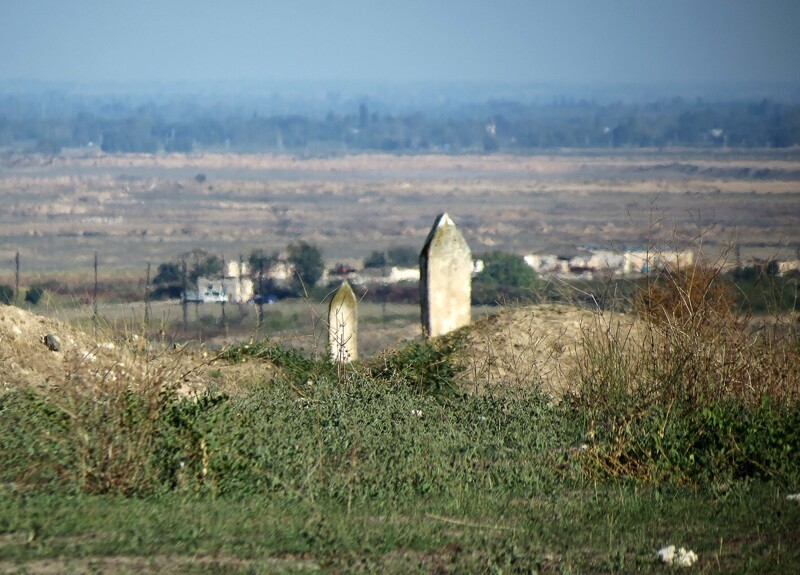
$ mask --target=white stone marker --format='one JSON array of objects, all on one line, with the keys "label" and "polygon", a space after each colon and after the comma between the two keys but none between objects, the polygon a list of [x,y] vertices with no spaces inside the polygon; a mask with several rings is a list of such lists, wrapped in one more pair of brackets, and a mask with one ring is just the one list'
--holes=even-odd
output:
[{"label": "white stone marker", "polygon": [[420,254],[420,286],[422,327],[423,331],[429,338],[445,334],[471,323],[471,280],[473,265],[471,252],[467,243],[449,216],[445,212],[437,217]]},{"label": "white stone marker", "polygon": [[357,299],[348,282],[344,281],[332,299],[329,308],[328,320],[329,332],[329,343],[331,358],[335,363],[348,363],[358,359],[357,342]]}]

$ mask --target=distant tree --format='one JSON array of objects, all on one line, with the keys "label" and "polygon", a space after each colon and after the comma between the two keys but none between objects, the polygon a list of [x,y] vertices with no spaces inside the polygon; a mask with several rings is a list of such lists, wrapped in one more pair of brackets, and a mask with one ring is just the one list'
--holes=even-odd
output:
[{"label": "distant tree", "polygon": [[780,268],[779,264],[777,260],[772,259],[767,262],[764,266],[764,274],[769,277],[777,277],[780,273]]},{"label": "distant tree", "polygon": [[387,252],[387,264],[400,267],[416,267],[419,263],[419,253],[417,249],[407,246],[400,246],[398,247],[390,248]]},{"label": "distant tree", "polygon": [[183,277],[181,267],[178,263],[172,262],[158,264],[157,272],[152,281],[153,285],[161,285],[178,284],[182,283]]},{"label": "distant tree", "polygon": [[158,265],[156,274],[152,281],[155,289],[151,295],[154,299],[165,298],[176,298],[180,297],[183,287],[183,274],[182,267],[179,263],[173,262],[166,262]]},{"label": "distant tree", "polygon": [[476,276],[476,281],[498,285],[514,287],[533,287],[536,283],[537,275],[533,269],[527,265],[521,256],[500,252],[492,252],[481,257],[485,268]]},{"label": "distant tree", "polygon": [[317,247],[304,241],[290,243],[287,249],[289,253],[288,261],[294,265],[296,277],[294,282],[296,288],[300,289],[304,286],[308,288],[314,286],[321,276],[324,270],[324,263],[321,252]]},{"label": "distant tree", "polygon": [[737,269],[732,272],[732,276],[734,280],[754,283],[766,278],[773,278],[779,275],[779,265],[777,260],[768,260],[770,261],[757,263],[750,266],[745,266]]},{"label": "distant tree", "polygon": [[26,293],[25,300],[33,305],[37,305],[45,293],[45,288],[41,285],[35,284],[30,286]]},{"label": "distant tree", "polygon": [[0,303],[9,305],[13,303],[14,299],[14,289],[10,285],[4,284],[0,284]]},{"label": "distant tree", "polygon": [[254,248],[251,252],[248,258],[248,262],[251,274],[255,279],[261,270],[267,271],[271,266],[278,262],[279,258],[278,252],[274,252],[268,256],[262,248]]},{"label": "distant tree", "polygon": [[223,271],[223,263],[221,258],[213,254],[207,254],[206,252],[205,256],[198,259],[190,275],[190,279],[194,282],[199,277],[212,277],[219,276]]},{"label": "distant tree", "polygon": [[387,261],[388,261],[384,252],[375,250],[364,260],[364,268],[381,268],[387,265]]},{"label": "distant tree", "polygon": [[267,255],[262,248],[257,248],[252,250],[248,258],[248,263],[250,270],[250,275],[255,283],[254,289],[257,294],[262,297],[272,295],[276,295],[287,296],[292,294],[286,292],[285,288],[282,288],[277,285],[274,279],[260,276],[262,273],[266,273],[275,263],[279,262],[279,255],[277,251]]}]

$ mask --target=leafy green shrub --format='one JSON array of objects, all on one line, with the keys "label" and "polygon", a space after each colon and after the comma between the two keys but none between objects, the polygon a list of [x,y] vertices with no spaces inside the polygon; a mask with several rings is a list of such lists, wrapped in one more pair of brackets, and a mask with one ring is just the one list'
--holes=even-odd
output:
[{"label": "leafy green shrub", "polygon": [[773,278],[777,276],[779,272],[779,265],[776,259],[750,266],[746,266],[733,270],[730,274],[735,281],[756,282],[765,278]]},{"label": "leafy green shrub", "polygon": [[268,361],[280,369],[282,379],[292,384],[304,384],[308,381],[314,381],[321,378],[330,379],[335,378],[335,371],[332,364],[326,360],[309,358],[300,351],[295,349],[285,349],[271,343],[267,339],[258,342],[230,347],[223,352],[220,357],[235,362],[240,362],[249,359],[259,359]]},{"label": "leafy green shrub", "polygon": [[602,326],[583,340],[584,355],[579,367],[580,391],[572,400],[577,416],[582,418],[592,441],[584,459],[591,473],[603,476],[631,476],[650,481],[667,479],[679,482],[712,481],[745,478],[797,478],[800,468],[796,454],[800,448],[800,435],[795,431],[800,413],[800,346],[796,331],[784,331],[781,326],[750,330],[746,319],[735,314],[730,293],[712,270],[692,269],[670,273],[645,286],[637,302],[642,323],[627,331]]},{"label": "leafy green shrub", "polygon": [[293,499],[326,498],[344,503],[373,501],[391,504],[412,497],[457,494],[470,484],[501,492],[532,488],[557,476],[551,459],[555,444],[564,439],[546,425],[552,421],[552,413],[540,399],[500,400],[489,398],[464,398],[454,403],[443,403],[408,386],[388,386],[378,381],[357,378],[345,386],[322,378],[295,386],[274,384],[219,402],[203,402],[197,406],[180,406],[172,416],[169,437],[175,438],[165,459],[172,462],[168,471],[180,478],[173,485],[217,494],[258,493]]},{"label": "leafy green shrub", "polygon": [[370,253],[371,254],[364,259],[364,268],[381,268],[387,265],[388,261],[384,252],[376,250]]},{"label": "leafy green shrub", "polygon": [[70,427],[70,415],[54,403],[31,391],[6,393],[0,397],[0,460],[4,461],[0,468],[0,482],[7,483],[16,481],[40,488],[67,485],[77,490],[76,478],[72,470],[75,466],[74,445],[59,440]]},{"label": "leafy green shrub", "polygon": [[395,247],[388,249],[386,254],[387,258],[387,263],[390,265],[400,267],[417,267],[419,264],[419,252],[418,248],[407,246],[395,246]]},{"label": "leafy green shrub", "polygon": [[7,305],[11,305],[14,301],[14,288],[6,284],[0,284],[0,302]]},{"label": "leafy green shrub", "polygon": [[380,268],[388,266],[405,267],[403,268],[417,267],[419,264],[419,253],[417,248],[406,246],[397,246],[387,250],[386,252],[374,250],[364,259],[364,268]]},{"label": "leafy green shrub", "polygon": [[144,395],[128,391],[96,394],[97,390],[90,391],[70,389],[59,398],[49,398],[26,392],[6,394],[0,401],[3,428],[0,450],[4,463],[0,476],[7,480],[35,486],[66,487],[69,491],[131,495],[153,492],[158,486],[156,469],[159,463],[154,457],[153,448],[155,416],[153,403]]},{"label": "leafy green shrub", "polygon": [[194,399],[117,387],[100,390],[73,389],[51,396],[11,393],[0,398],[0,480],[50,490],[133,495],[171,491],[236,496],[256,494],[293,500],[322,498],[346,504],[369,501],[390,505],[422,496],[462,497],[467,488],[503,493],[526,492],[557,481],[562,472],[557,466],[563,446],[576,433],[574,423],[535,392],[517,397],[470,396],[438,393],[450,384],[454,368],[446,358],[452,342],[439,348],[429,345],[410,345],[397,355],[385,359],[384,367],[354,368],[342,375],[328,361],[312,360],[297,352],[267,345],[243,346],[227,353],[228,360],[268,360],[281,368],[279,376],[232,397],[209,393]]},{"label": "leafy green shrub", "polygon": [[736,480],[757,478],[791,483],[800,477],[800,465],[797,455],[800,448],[800,410],[797,406],[787,409],[777,409],[767,397],[760,407],[745,406],[736,402],[713,403],[701,409],[677,401],[670,405],[644,405],[636,398],[614,413],[602,413],[604,419],[593,421],[594,440],[584,455],[584,462],[590,473],[608,477],[632,477],[648,481],[724,485]]},{"label": "leafy green shrub", "polygon": [[502,305],[539,303],[542,298],[537,274],[531,267],[527,265],[521,256],[502,252],[493,252],[481,256],[484,266],[483,270],[475,276],[472,286],[472,304],[477,305]]},{"label": "leafy green shrub", "polygon": [[25,301],[30,303],[33,305],[37,305],[45,293],[45,290],[43,286],[37,284],[33,284],[26,292]]},{"label": "leafy green shrub", "polygon": [[782,314],[800,311],[800,293],[797,280],[793,278],[776,277],[768,275],[752,280],[739,279],[735,281],[737,305],[744,313],[761,314]]},{"label": "leafy green shrub", "polygon": [[288,261],[295,267],[295,275],[293,282],[295,289],[302,293],[304,287],[309,289],[315,285],[322,275],[325,268],[321,250],[316,246],[303,241],[291,242],[287,247],[288,253]]},{"label": "leafy green shrub", "polygon": [[452,394],[458,390],[454,379],[460,369],[453,361],[452,356],[457,348],[458,338],[454,336],[449,338],[440,338],[436,340],[426,340],[409,344],[399,350],[389,353],[383,357],[381,363],[371,370],[371,376],[378,380],[393,384],[401,383],[410,386],[415,389],[441,394]]},{"label": "leafy green shrub", "polygon": [[535,287],[537,280],[537,274],[531,267],[527,265],[521,256],[502,252],[494,252],[480,256],[485,266],[483,270],[475,277],[476,282],[512,287],[529,288]]}]

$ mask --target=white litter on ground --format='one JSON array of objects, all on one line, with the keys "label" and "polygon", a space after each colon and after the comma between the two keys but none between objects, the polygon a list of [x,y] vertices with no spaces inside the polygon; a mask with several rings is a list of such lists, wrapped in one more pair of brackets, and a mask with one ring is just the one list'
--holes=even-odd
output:
[{"label": "white litter on ground", "polygon": [[795,493],[797,494],[792,494],[787,496],[787,500],[790,501],[800,502],[800,493]]},{"label": "white litter on ground", "polygon": [[674,545],[669,545],[659,550],[657,554],[660,561],[667,564],[683,567],[689,567],[695,563],[698,559],[697,555],[692,551],[682,547],[677,549]]}]

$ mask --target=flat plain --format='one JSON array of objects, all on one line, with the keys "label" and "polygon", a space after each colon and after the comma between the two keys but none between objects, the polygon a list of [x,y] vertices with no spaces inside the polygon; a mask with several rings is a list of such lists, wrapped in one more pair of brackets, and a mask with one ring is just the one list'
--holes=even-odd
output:
[{"label": "flat plain", "polygon": [[89,153],[54,157],[16,156],[0,160],[0,283],[13,279],[13,259],[19,251],[24,283],[55,274],[65,278],[88,277],[97,251],[103,278],[143,276],[146,264],[171,260],[196,247],[233,259],[259,246],[266,251],[283,250],[290,241],[304,240],[320,246],[327,261],[358,261],[372,251],[397,246],[420,247],[436,215],[447,210],[459,226],[475,254],[494,250],[568,254],[585,245],[610,249],[668,245],[681,248],[697,244],[712,259],[737,242],[743,257],[779,257],[793,259],[800,244],[800,155],[799,151],[651,151],[639,152],[561,152],[535,156],[365,155],[319,158],[267,155],[95,155]]}]

